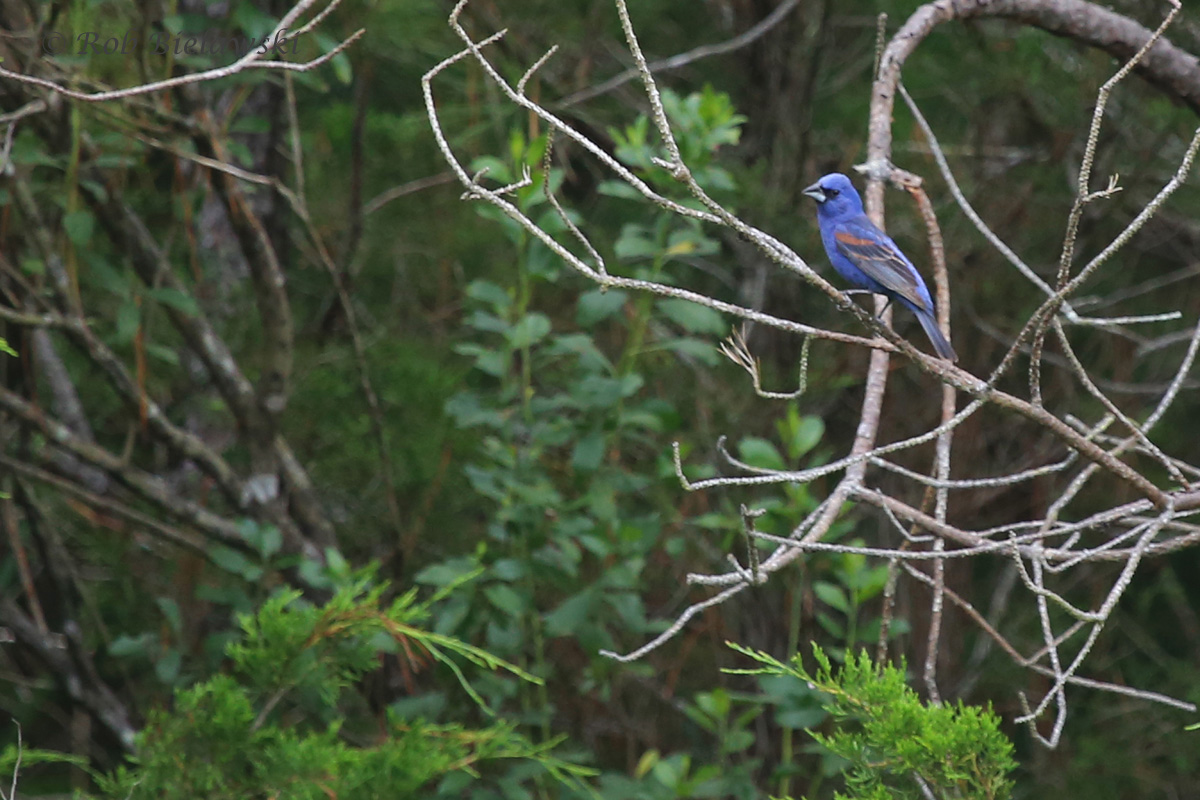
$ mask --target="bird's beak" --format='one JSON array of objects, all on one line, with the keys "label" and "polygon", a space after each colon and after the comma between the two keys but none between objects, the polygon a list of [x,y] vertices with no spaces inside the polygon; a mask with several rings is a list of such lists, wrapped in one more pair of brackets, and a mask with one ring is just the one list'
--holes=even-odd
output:
[{"label": "bird's beak", "polygon": [[826,195],[818,184],[815,183],[803,190],[802,194],[806,195],[815,200],[818,204],[826,202]]}]

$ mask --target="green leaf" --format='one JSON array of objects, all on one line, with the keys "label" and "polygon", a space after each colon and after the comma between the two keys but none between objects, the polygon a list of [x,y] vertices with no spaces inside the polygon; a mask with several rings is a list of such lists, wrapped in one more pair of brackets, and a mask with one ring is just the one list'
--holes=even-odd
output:
[{"label": "green leaf", "polygon": [[582,327],[589,327],[619,311],[628,300],[628,294],[620,290],[610,290],[605,291],[599,290],[589,291],[580,296],[577,308],[576,321]]},{"label": "green leaf", "polygon": [[155,664],[155,672],[158,678],[165,684],[174,684],[179,677],[182,665],[182,654],[178,648],[169,648],[162,657]]},{"label": "green leaf", "polygon": [[629,631],[640,632],[647,630],[648,626],[645,610],[641,597],[633,592],[622,592],[614,593],[610,591],[605,597],[606,602],[617,614],[621,621],[623,627]]},{"label": "green leaf", "polygon": [[[336,79],[344,86],[348,86],[352,83],[353,74],[351,62],[344,52],[333,57],[330,62]],[[319,32],[307,34],[314,37],[323,55],[335,50],[340,41],[330,36]],[[281,48],[288,52],[280,56],[285,60],[296,60],[296,47],[303,49],[304,39],[289,37],[288,41],[281,44]]]},{"label": "green leaf", "polygon": [[673,231],[668,238],[668,246],[665,252],[666,256],[712,255],[719,251],[718,243],[713,239],[702,234],[699,230],[691,228],[684,228]]},{"label": "green leaf", "polygon": [[527,347],[543,339],[551,330],[551,322],[547,316],[539,312],[532,312],[527,314],[505,334],[512,348],[522,348]]},{"label": "green leaf", "polygon": [[469,298],[489,304],[498,311],[508,310],[512,303],[512,299],[507,291],[495,283],[484,280],[475,280],[468,285],[466,291]]},{"label": "green leaf", "polygon": [[62,221],[65,232],[72,243],[79,247],[85,247],[92,237],[94,226],[94,218],[90,211],[80,210],[65,214]]},{"label": "green leaf", "polygon": [[511,582],[520,580],[528,574],[528,568],[525,562],[519,559],[513,558],[504,558],[496,561],[492,566],[489,574],[500,580]]},{"label": "green leaf", "polygon": [[574,469],[581,471],[593,471],[599,467],[604,457],[606,438],[603,432],[595,431],[586,435],[577,442],[574,448],[571,462]]},{"label": "green leaf", "polygon": [[166,597],[156,598],[156,603],[166,619],[173,633],[180,635],[183,629],[182,617],[180,609],[177,603],[173,599]]},{"label": "green leaf", "polygon": [[598,350],[592,338],[585,333],[557,335],[544,351],[546,354],[554,356],[568,354],[578,357],[580,369],[590,372],[611,371],[612,367],[611,363],[606,356]]},{"label": "green leaf", "polygon": [[796,404],[790,404],[783,419],[777,421],[776,428],[781,439],[785,444],[789,457],[794,460],[799,458],[811,450],[818,444],[824,433],[825,428],[823,420],[819,417],[813,416],[801,416]]},{"label": "green leaf", "polygon": [[170,347],[168,347],[150,342],[146,344],[146,350],[149,355],[163,362],[174,366],[178,366],[180,362],[178,353]]},{"label": "green leaf", "polygon": [[724,750],[729,753],[737,753],[745,750],[755,743],[757,737],[752,731],[746,730],[738,730],[728,733],[723,744]]},{"label": "green leaf", "polygon": [[126,298],[117,312],[115,341],[119,344],[128,344],[132,342],[141,323],[140,309],[133,298]]},{"label": "green leaf", "polygon": [[590,375],[579,381],[572,392],[572,397],[580,407],[601,409],[615,406],[621,399],[629,397],[636,393],[644,383],[644,379],[638,374],[630,374],[617,379],[599,375]]},{"label": "green leaf", "polygon": [[766,469],[781,470],[787,469],[784,460],[773,443],[760,437],[745,437],[738,443],[738,451],[741,460],[752,466]]},{"label": "green leaf", "polygon": [[687,300],[676,298],[668,298],[657,301],[656,305],[663,314],[690,333],[723,336],[728,332],[729,326],[722,315],[713,309]]},{"label": "green leaf", "polygon": [[471,327],[481,331],[495,333],[507,333],[511,327],[510,323],[505,319],[494,314],[480,310],[477,310],[470,313],[465,319],[465,323]]},{"label": "green leaf", "polygon": [[264,560],[270,560],[272,556],[279,552],[282,546],[282,535],[279,529],[273,525],[266,525],[262,527],[259,551]]},{"label": "green leaf", "polygon": [[617,241],[614,245],[614,252],[618,259],[627,261],[645,258],[652,258],[660,253],[661,248],[654,238],[649,228],[641,225],[625,224],[622,229]]},{"label": "green leaf", "polygon": [[469,556],[463,556],[432,565],[421,570],[414,578],[417,583],[439,587],[448,585],[473,572],[478,567],[475,559]]},{"label": "green leaf", "polygon": [[646,774],[651,771],[661,758],[659,751],[652,749],[644,752],[637,764],[633,775],[639,780],[645,777]]},{"label": "green leaf", "polygon": [[546,632],[552,636],[567,636],[574,635],[592,616],[598,599],[595,587],[590,587],[569,598],[545,616]]},{"label": "green leaf", "polygon": [[146,655],[157,642],[157,637],[151,633],[147,632],[135,636],[121,635],[114,638],[106,650],[111,656],[120,658]]},{"label": "green leaf", "polygon": [[228,127],[228,133],[261,134],[269,133],[271,127],[271,123],[267,116],[246,114],[239,117]]},{"label": "green leaf", "polygon": [[664,344],[663,348],[687,357],[693,358],[710,367],[717,365],[720,360],[717,348],[709,342],[689,337],[685,337],[672,340]]},{"label": "green leaf", "polygon": [[475,173],[486,171],[486,179],[503,184],[511,183],[513,179],[511,169],[508,164],[493,156],[481,156],[471,160],[471,171]]},{"label": "green leaf", "polygon": [[350,564],[340,552],[340,551],[333,547],[327,547],[325,551],[326,565],[328,573],[336,580],[345,580],[349,579],[352,569]]},{"label": "green leaf", "polygon": [[240,552],[222,545],[215,545],[209,551],[210,558],[215,564],[230,573],[241,576],[247,580],[256,580],[262,576],[263,572],[262,568],[251,562]]},{"label": "green leaf", "polygon": [[814,593],[823,602],[833,608],[844,613],[849,614],[850,610],[850,605],[845,593],[841,587],[825,581],[816,581],[813,586]]},{"label": "green leaf", "polygon": [[[505,353],[493,348],[489,348],[473,343],[468,342],[457,345],[452,349],[461,354],[473,357],[475,368],[489,375],[500,377],[506,373],[508,368],[508,359]],[[456,413],[450,409],[450,405],[448,401],[447,408],[448,413]],[[455,397],[469,397],[465,392]],[[463,424],[478,424],[476,423],[459,423]]]},{"label": "green leaf", "polygon": [[808,708],[792,708],[785,710],[777,710],[774,715],[774,720],[779,727],[798,729],[808,729],[818,726],[828,718],[828,712],[818,706]]},{"label": "green leaf", "polygon": [[166,287],[146,289],[146,295],[161,303],[186,314],[194,316],[200,314],[200,308],[193,297],[178,289]]},{"label": "green leaf", "polygon": [[815,616],[822,629],[836,639],[841,640],[845,639],[846,633],[845,628],[842,623],[832,617],[828,614],[822,611],[818,611]]},{"label": "green leaf", "polygon": [[126,273],[116,269],[100,254],[88,250],[83,253],[84,259],[87,265],[87,271],[81,275],[81,280],[86,280],[88,284],[95,285],[121,298],[128,298],[131,292],[129,279]]},{"label": "green leaf", "polygon": [[624,181],[612,180],[607,180],[600,183],[597,188],[597,192],[602,195],[625,199],[644,200],[643,195],[635,188]]},{"label": "green leaf", "polygon": [[484,595],[497,610],[514,617],[520,617],[526,612],[527,604],[524,598],[517,592],[506,584],[496,583],[488,586],[483,590]]}]

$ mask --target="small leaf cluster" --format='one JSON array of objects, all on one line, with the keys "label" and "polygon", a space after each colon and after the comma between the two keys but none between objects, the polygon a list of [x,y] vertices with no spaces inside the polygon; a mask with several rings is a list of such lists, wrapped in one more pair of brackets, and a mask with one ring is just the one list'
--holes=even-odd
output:
[{"label": "small leaf cluster", "polygon": [[[738,144],[746,117],[737,112],[728,94],[717,91],[710,85],[705,85],[701,91],[682,96],[669,89],[662,90],[661,95],[664,110],[671,124],[681,156],[699,185],[709,192],[723,192],[735,190],[735,183],[728,171],[717,164],[719,148]],[[667,171],[654,163],[654,159],[666,159],[666,149],[658,142],[650,118],[640,115],[634,122],[622,129],[610,128],[609,133],[617,144],[616,155],[622,161],[641,170],[654,186],[678,195],[684,189]],[[630,186],[626,193],[634,191]]]},{"label": "small leaf cluster", "polygon": [[789,676],[825,693],[824,705],[832,717],[836,730],[832,733],[811,732],[816,741],[834,755],[848,762],[843,773],[848,793],[835,795],[846,800],[921,800],[928,797],[968,800],[1003,800],[1010,796],[1013,784],[1009,776],[1015,765],[1012,744],[999,729],[1000,720],[990,707],[969,706],[962,703],[924,703],[906,681],[904,665],[876,665],[865,651],[850,655],[836,672],[828,655],[814,644],[815,672],[806,670],[799,655],[786,665],[767,654],[730,643],[730,647],[764,665],[762,669],[728,670],[738,674]]}]

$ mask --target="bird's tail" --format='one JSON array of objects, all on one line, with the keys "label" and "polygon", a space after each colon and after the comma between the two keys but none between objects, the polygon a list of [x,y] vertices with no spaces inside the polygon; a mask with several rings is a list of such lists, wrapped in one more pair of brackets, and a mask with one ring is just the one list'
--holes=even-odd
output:
[{"label": "bird's tail", "polygon": [[933,314],[927,311],[922,310],[917,312],[916,316],[926,333],[931,343],[939,356],[952,362],[957,362],[957,357],[955,351],[943,335]]}]

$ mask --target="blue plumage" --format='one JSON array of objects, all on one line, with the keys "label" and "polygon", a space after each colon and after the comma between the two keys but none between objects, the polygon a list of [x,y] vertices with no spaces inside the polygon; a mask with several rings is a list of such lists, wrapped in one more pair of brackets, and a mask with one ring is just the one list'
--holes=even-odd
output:
[{"label": "blue plumage", "polygon": [[830,173],[802,192],[817,202],[818,222],[823,244],[833,267],[843,279],[857,288],[884,295],[913,312],[922,326],[939,356],[952,361],[957,361],[955,352],[938,327],[930,294],[920,274],[891,238],[874,225],[865,214],[860,196],[847,176],[840,173]]}]

